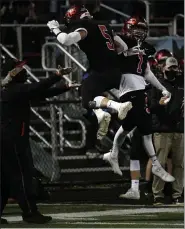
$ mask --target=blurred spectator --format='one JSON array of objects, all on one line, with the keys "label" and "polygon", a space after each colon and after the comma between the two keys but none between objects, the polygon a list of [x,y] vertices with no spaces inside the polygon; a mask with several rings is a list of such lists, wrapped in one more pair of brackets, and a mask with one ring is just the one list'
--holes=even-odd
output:
[{"label": "blurred spectator", "polygon": [[173,56],[173,54],[169,51],[166,49],[162,49],[158,51],[157,51],[155,55],[155,60],[157,61],[156,70],[155,68],[156,77],[158,78],[162,78],[162,80],[164,76],[163,73],[163,67],[167,58]]},{"label": "blurred spectator", "polygon": [[31,3],[31,2],[27,0],[28,1],[24,0],[26,1],[22,0],[24,1],[18,0],[14,0],[12,4],[13,16],[12,20],[13,22],[18,24],[25,23],[26,18],[29,16],[29,7]]},{"label": "blurred spectator", "polygon": [[[181,196],[183,191],[184,183],[184,136],[183,131],[184,123],[184,107],[183,103],[184,99],[184,90],[183,85],[179,85],[178,74],[179,70],[177,60],[173,57],[167,58],[163,67],[163,72],[164,78],[160,80],[163,85],[172,93],[172,98],[168,105],[164,105],[164,98],[160,98],[160,93],[155,89],[152,90],[152,94],[151,109],[155,115],[153,115],[154,125],[154,141],[156,149],[156,153],[158,157],[161,164],[165,167],[169,153],[171,152],[173,170],[172,173],[176,180],[172,183],[173,195],[172,193],[173,203],[176,204],[181,203]],[[152,186],[154,198],[154,204],[158,205],[164,203],[164,196],[163,191],[165,183],[161,180],[155,176],[154,177],[153,186]]]}]

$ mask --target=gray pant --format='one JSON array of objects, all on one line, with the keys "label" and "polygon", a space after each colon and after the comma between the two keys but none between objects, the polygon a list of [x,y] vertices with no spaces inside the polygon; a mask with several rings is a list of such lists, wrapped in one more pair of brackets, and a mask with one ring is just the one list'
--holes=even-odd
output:
[{"label": "gray pant", "polygon": [[[181,197],[183,191],[184,183],[184,134],[178,133],[155,133],[154,136],[154,144],[156,149],[156,153],[159,161],[164,168],[167,161],[168,155],[171,151],[172,153],[172,174],[175,178],[176,180],[172,183],[173,193],[172,197],[175,199],[176,198]],[[165,183],[164,181],[163,181],[159,178],[155,176],[154,177],[152,188],[154,196],[154,198],[162,197],[163,198],[164,196],[163,191]]]}]

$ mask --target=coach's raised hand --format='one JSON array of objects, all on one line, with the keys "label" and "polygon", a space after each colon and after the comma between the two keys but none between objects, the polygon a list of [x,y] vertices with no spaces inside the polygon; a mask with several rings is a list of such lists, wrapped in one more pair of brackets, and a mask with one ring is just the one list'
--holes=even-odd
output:
[{"label": "coach's raised hand", "polygon": [[70,67],[63,68],[59,65],[57,70],[56,73],[58,75],[62,75],[60,76],[66,75],[72,72],[72,68]]}]

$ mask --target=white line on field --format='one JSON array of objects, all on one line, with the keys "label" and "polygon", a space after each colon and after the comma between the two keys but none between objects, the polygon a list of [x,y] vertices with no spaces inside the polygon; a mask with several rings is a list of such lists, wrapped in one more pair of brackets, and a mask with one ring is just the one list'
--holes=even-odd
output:
[{"label": "white line on field", "polygon": [[151,223],[135,222],[136,223],[132,222],[69,222],[71,223],[67,222],[65,223],[68,224],[92,224],[99,225],[97,224],[107,225],[105,224],[112,225],[137,225],[135,224],[139,225],[137,224],[146,225],[155,225],[160,226],[158,225],[165,226],[172,226],[170,225],[177,226],[182,226],[185,224],[181,223]]},{"label": "white line on field", "polygon": [[[85,203],[76,203],[78,204],[72,203],[49,203],[51,204],[45,203],[39,203],[38,206],[44,206],[48,207],[55,206],[63,206],[61,207],[68,206],[73,206],[77,207],[84,206],[98,206],[96,207],[100,206],[113,207],[117,208],[115,207],[120,207],[127,208],[125,207],[136,208],[140,208],[144,207],[151,208],[170,208],[168,207],[172,208],[174,207],[175,208],[183,208],[183,206],[178,206],[166,204],[162,205],[159,207],[147,205],[136,205],[120,204],[101,204]],[[18,207],[18,204],[9,204],[6,206],[13,207]]]},{"label": "white line on field", "polygon": [[[144,214],[163,213],[170,213],[168,212],[177,213],[183,213],[185,209],[181,208],[145,208],[147,209],[141,208],[137,208],[139,209],[132,209],[116,210],[118,209],[112,210],[101,211],[81,212],[66,213],[48,214],[49,215],[53,217],[53,219],[62,220],[74,220],[74,218],[78,219],[79,218],[85,218],[88,220],[89,216],[91,218],[95,217],[108,216],[120,216],[137,215]],[[7,220],[17,222],[22,221],[22,217],[18,216],[5,216],[5,217]]]}]

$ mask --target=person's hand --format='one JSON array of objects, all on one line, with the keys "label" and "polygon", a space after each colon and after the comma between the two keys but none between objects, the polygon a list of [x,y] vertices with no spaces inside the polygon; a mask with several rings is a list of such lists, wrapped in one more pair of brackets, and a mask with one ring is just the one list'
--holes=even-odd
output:
[{"label": "person's hand", "polygon": [[166,98],[164,100],[164,104],[170,103],[169,102],[171,99],[171,93],[165,89],[162,91],[163,97],[161,98]]},{"label": "person's hand", "polygon": [[63,68],[59,65],[56,73],[57,75],[61,75],[61,76],[69,74],[72,72],[72,68],[71,67]]},{"label": "person's hand", "polygon": [[15,77],[17,74],[23,70],[23,67],[17,67],[15,68],[10,71],[8,72],[10,73],[8,73],[11,78]]},{"label": "person's hand", "polygon": [[59,25],[58,21],[54,20],[50,21],[47,23],[47,25],[49,28],[52,33],[54,29],[59,29]]},{"label": "person's hand", "polygon": [[167,97],[161,97],[161,100],[160,98],[159,104],[165,106],[163,105],[167,105],[167,103],[165,103],[165,99],[166,101]]},{"label": "person's hand", "polygon": [[74,82],[70,82],[69,84],[68,82],[68,87],[71,88],[77,88],[81,86],[81,84]]}]

